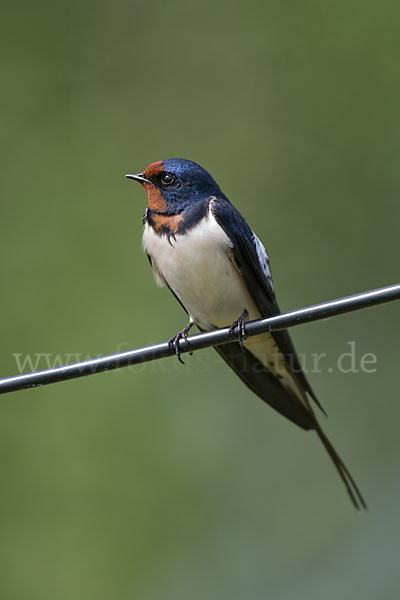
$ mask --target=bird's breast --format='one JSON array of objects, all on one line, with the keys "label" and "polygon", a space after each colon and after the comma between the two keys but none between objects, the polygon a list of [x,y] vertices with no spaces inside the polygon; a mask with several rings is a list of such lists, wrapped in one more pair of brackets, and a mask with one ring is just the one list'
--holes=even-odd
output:
[{"label": "bird's breast", "polygon": [[159,213],[154,213],[148,218],[149,226],[158,234],[164,234],[168,237],[175,236],[184,220],[183,214],[179,214],[171,215]]},{"label": "bird's breast", "polygon": [[259,317],[259,313],[250,295],[244,282],[231,257],[232,243],[209,211],[194,227],[184,233],[170,236],[161,233],[148,223],[145,224],[143,236],[143,247],[151,259],[156,282],[161,286],[167,284],[178,297],[191,317],[204,329],[230,325],[247,308],[251,319]]}]

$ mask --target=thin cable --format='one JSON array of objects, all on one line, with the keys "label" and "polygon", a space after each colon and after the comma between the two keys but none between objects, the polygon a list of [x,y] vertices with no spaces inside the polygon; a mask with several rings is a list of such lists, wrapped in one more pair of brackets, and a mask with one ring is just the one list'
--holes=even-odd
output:
[{"label": "thin cable", "polygon": [[[168,342],[162,343],[86,360],[44,370],[12,376],[0,380],[0,393],[6,393],[80,377],[164,358],[175,354],[175,350],[169,346]],[[270,331],[276,331],[319,320],[325,319],[349,312],[400,299],[400,283],[381,288],[294,310],[274,316],[253,321],[246,324],[246,335],[250,337]],[[179,343],[180,353],[185,353],[191,350],[197,350],[226,343],[238,339],[238,331],[230,334],[229,327],[195,335],[189,337],[190,347],[184,341]]]}]

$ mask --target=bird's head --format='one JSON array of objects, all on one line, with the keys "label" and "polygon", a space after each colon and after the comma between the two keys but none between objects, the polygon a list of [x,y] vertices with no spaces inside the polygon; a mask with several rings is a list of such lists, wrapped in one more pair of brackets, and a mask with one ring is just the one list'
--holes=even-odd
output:
[{"label": "bird's head", "polygon": [[150,164],[143,172],[135,175],[129,174],[125,177],[138,181],[146,190],[148,197],[148,205],[150,209],[158,213],[167,214],[175,214],[185,209],[188,205],[196,203],[216,195],[223,195],[218,185],[207,171],[197,164],[191,161],[183,159],[168,159]]}]

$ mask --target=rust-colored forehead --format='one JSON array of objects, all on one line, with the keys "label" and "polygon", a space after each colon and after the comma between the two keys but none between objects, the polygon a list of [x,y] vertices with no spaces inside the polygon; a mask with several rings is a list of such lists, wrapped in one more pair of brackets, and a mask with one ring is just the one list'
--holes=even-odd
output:
[{"label": "rust-colored forehead", "polygon": [[151,164],[146,168],[144,172],[144,176],[148,179],[157,174],[164,171],[164,165],[163,161],[158,161]]}]

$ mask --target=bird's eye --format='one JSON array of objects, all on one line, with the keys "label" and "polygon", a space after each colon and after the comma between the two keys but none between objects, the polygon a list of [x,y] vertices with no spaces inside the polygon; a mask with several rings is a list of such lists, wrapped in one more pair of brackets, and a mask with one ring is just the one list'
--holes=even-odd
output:
[{"label": "bird's eye", "polygon": [[175,182],[175,176],[170,173],[166,172],[164,172],[161,177],[161,181],[163,185],[168,186]]}]

